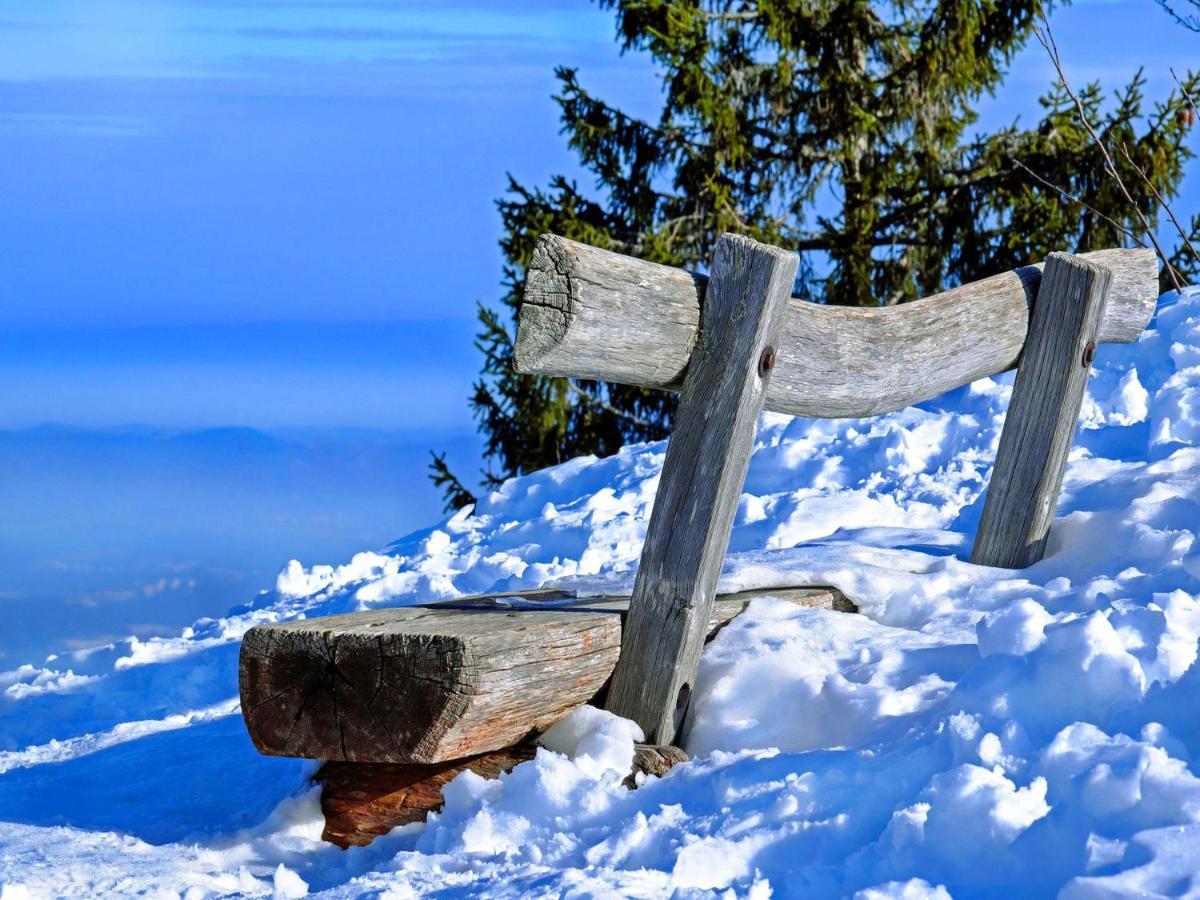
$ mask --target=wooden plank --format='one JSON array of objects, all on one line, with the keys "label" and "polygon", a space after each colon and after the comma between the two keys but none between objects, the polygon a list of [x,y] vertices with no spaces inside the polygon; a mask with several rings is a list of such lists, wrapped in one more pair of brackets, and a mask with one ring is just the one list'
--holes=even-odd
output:
[{"label": "wooden plank", "polygon": [[717,242],[700,330],[701,336],[687,371],[642,552],[622,642],[621,654],[607,701],[607,708],[638,723],[650,743],[673,744],[686,710],[730,534],[770,376],[776,342],[799,261],[795,254],[742,237],[724,234]]},{"label": "wooden plank", "polygon": [[1111,281],[1109,271],[1077,257],[1058,253],[1051,255],[1033,313],[1028,342],[1017,373],[971,559],[976,564],[1012,568],[1021,568],[1042,559],[1081,406],[1097,335]]},{"label": "wooden plank", "polygon": [[[434,764],[513,746],[532,732],[540,732],[575,707],[598,697],[610,677],[620,652],[622,619],[630,598],[606,597],[578,598],[566,592],[538,592],[521,595],[492,595],[418,607],[393,608],[256,626],[242,640],[239,680],[243,715],[254,745],[265,754],[331,760]],[[754,597],[771,596],[804,606],[855,611],[854,605],[832,587],[754,591],[720,597],[711,612],[710,633],[738,614]]]},{"label": "wooden plank", "polygon": [[[368,845],[375,838],[403,825],[424,821],[430,812],[440,809],[443,804],[443,788],[461,772],[470,771],[485,778],[494,779],[535,755],[536,745],[527,743],[463,760],[428,765],[416,764],[326,762],[313,779],[322,785],[321,806],[325,821],[322,839],[343,848]],[[689,759],[679,748],[643,745],[636,746],[631,773],[623,782],[630,789],[638,787],[638,775],[661,776],[674,766]]]},{"label": "wooden plank", "polygon": [[[1040,263],[985,279],[916,302],[881,308],[830,307],[792,299],[777,348],[778,363],[767,390],[766,409],[799,416],[834,418],[870,416],[909,406],[976,380],[1015,368],[1025,343],[1031,304],[1041,279]],[[700,312],[707,282],[705,277],[548,235],[541,239],[529,264],[516,341],[516,368],[523,372],[619,382],[671,390],[679,389],[699,330]],[[1135,341],[1153,314],[1158,294],[1157,262],[1152,249],[1114,249],[1083,254],[1083,258],[1112,270],[1112,285],[1097,343]]]}]

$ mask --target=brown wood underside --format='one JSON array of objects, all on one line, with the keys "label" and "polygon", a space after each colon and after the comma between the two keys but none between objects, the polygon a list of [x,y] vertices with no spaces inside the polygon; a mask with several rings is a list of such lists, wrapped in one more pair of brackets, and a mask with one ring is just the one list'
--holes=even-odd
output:
[{"label": "brown wood underside", "polygon": [[322,785],[321,806],[326,821],[321,839],[343,848],[367,845],[375,838],[403,825],[424,821],[429,812],[440,809],[443,802],[442,788],[462,772],[471,771],[485,778],[494,778],[533,757],[536,749],[531,743],[456,761],[432,764],[358,763],[339,761],[325,762],[313,779]]},{"label": "brown wood underside", "polygon": [[[322,785],[321,806],[326,821],[321,839],[343,848],[365,845],[396,827],[425,820],[429,812],[439,810],[443,803],[443,788],[461,772],[469,771],[491,780],[534,756],[537,748],[531,742],[453,762],[429,764],[354,763],[337,761],[325,763],[313,779]],[[623,783],[630,789],[636,788],[639,775],[661,776],[674,766],[689,759],[680,748],[638,745],[630,774]]]}]

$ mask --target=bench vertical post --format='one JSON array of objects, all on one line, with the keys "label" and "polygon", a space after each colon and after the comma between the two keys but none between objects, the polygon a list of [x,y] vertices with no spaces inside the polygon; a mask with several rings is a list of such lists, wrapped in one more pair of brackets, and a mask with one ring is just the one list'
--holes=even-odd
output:
[{"label": "bench vertical post", "polygon": [[1044,552],[1080,410],[1111,278],[1110,271],[1068,254],[1056,253],[1049,255],[1034,306],[1025,346],[1019,365],[972,554],[973,564],[1021,569],[1042,559]]},{"label": "bench vertical post", "polygon": [[699,340],[688,365],[637,574],[623,635],[622,648],[607,701],[607,708],[638,723],[651,743],[673,744],[686,712],[718,580],[752,449],[757,421],[762,410],[781,323],[790,298],[798,262],[796,254],[739,236],[725,235],[717,241],[709,284],[701,313]]}]

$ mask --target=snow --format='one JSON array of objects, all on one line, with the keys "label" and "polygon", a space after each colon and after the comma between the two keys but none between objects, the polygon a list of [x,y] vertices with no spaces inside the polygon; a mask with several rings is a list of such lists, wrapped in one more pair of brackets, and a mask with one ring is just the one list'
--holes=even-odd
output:
[{"label": "snow", "polygon": [[582,708],[549,731],[535,757],[494,782],[465,773],[448,786],[443,812],[345,853],[320,842],[321,820],[310,762],[259,757],[244,734],[236,701],[237,641],[254,624],[474,593],[558,585],[589,593],[630,588],[665,445],[632,446],[605,460],[580,459],[506,483],[470,511],[339,565],[288,564],[270,590],[218,617],[199,620],[174,638],[128,639],[0,672],[0,897],[151,895],[156,896],[674,896],[923,898],[1183,896],[1200,894],[1200,545],[1200,292],[1164,296],[1152,328],[1135,345],[1100,348],[1046,560],[1021,572],[980,568],[967,563],[1012,378],[987,379],[926,404],[872,420],[820,422],[764,416],[721,581],[722,590],[833,583],[861,603],[860,616],[799,608],[765,596],[723,630],[704,652],[684,736],[693,760],[631,792],[621,785],[639,735],[635,725],[596,709]]}]

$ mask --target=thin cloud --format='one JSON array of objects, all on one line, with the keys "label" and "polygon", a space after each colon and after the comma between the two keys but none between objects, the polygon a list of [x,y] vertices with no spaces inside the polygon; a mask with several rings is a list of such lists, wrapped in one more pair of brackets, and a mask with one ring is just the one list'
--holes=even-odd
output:
[{"label": "thin cloud", "polygon": [[29,113],[0,113],[0,133],[30,133],[123,139],[142,137],[153,132],[148,120],[129,116],[82,113],[65,113],[33,112]]}]

